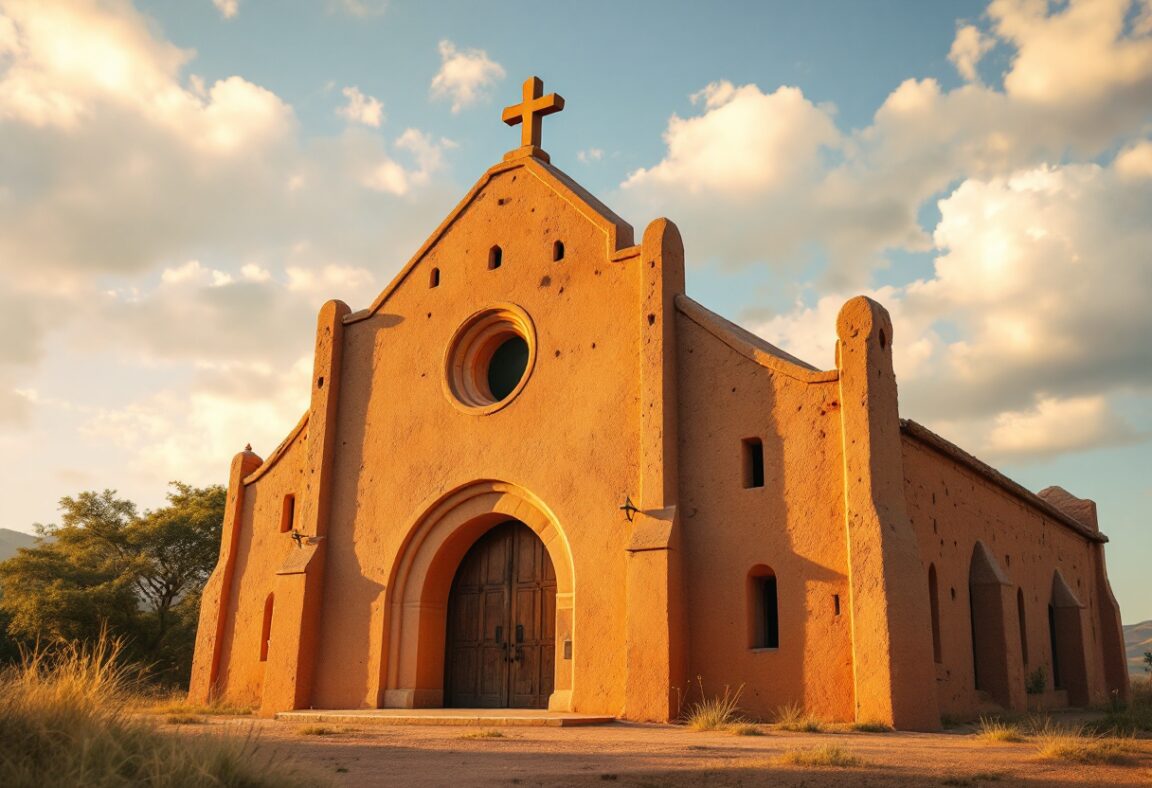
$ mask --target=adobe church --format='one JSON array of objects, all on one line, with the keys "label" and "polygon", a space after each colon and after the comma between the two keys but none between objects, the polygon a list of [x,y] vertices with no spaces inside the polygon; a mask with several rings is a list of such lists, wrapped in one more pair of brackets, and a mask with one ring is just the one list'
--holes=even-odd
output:
[{"label": "adobe church", "polygon": [[1118,607],[1110,589],[1094,504],[1054,487],[1035,495],[956,446],[900,415],[891,353],[896,333],[885,308],[863,296],[847,301],[838,316],[835,369],[816,369],[709,311],[685,294],[685,251],[674,223],[656,219],[637,241],[631,226],[555,167],[541,147],[541,118],[564,108],[534,77],[502,119],[522,129],[521,145],[489,169],[374,302],[359,312],[332,300],[319,310],[310,408],[266,459],[246,450],[233,458],[219,562],[204,589],[190,698],[252,705],[265,714],[294,709],[530,707],[667,722],[699,696],[696,675],[711,692],[742,686],[741,708],[764,719],[791,703],[829,721],[877,721],[908,729],[938,729],[942,715],[1096,704],[1129,691]]}]

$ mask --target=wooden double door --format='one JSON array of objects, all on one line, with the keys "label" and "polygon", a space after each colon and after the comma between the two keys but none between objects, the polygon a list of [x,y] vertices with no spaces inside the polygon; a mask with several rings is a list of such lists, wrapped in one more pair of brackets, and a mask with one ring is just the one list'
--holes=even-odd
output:
[{"label": "wooden double door", "polygon": [[517,521],[508,521],[493,528],[478,540],[464,557],[453,581],[449,599],[445,669],[445,706],[476,708],[546,708],[554,686],[556,577],[552,563],[542,542],[531,529]]}]

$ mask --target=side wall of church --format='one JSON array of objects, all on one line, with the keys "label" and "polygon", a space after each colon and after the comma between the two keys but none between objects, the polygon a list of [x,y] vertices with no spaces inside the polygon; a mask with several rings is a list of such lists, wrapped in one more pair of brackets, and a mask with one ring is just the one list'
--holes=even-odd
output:
[{"label": "side wall of church", "polygon": [[[1096,569],[1097,545],[1037,507],[1030,506],[990,480],[906,435],[902,443],[908,510],[915,529],[924,566],[921,586],[907,592],[929,594],[929,573],[934,569],[936,580],[937,694],[942,715],[968,716],[993,704],[1022,710],[1029,702],[1046,706],[1078,705],[1076,685],[1082,673],[1088,703],[1107,701]],[[1079,604],[1083,648],[1059,655],[1062,690],[1054,688],[1053,645],[1058,639],[1051,630],[1049,611],[1057,571]],[[1042,694],[1025,695],[1025,681],[1040,667],[1046,677]],[[1057,598],[1052,616],[1061,616],[1069,600]],[[986,549],[973,565],[978,542]],[[999,576],[995,579],[986,571],[989,561]],[[1077,664],[1077,651],[1083,651],[1082,666]],[[977,667],[982,676],[977,689]]]},{"label": "side wall of church", "polygon": [[[720,694],[725,686],[742,687],[741,708],[768,719],[782,706],[796,704],[825,719],[853,720],[852,650],[847,575],[839,390],[836,380],[813,383],[768,368],[733,349],[682,313],[678,318],[680,397],[680,500],[692,686],[683,689],[686,703],[701,699],[700,677],[706,697]],[[778,647],[756,642],[757,575],[768,569],[775,575],[779,618]],[[748,440],[760,440],[763,451],[763,486],[749,486],[744,454]]]},{"label": "side wall of church", "polygon": [[277,572],[299,547],[284,528],[291,529],[290,510],[302,492],[307,450],[306,433],[301,433],[255,481],[245,485],[242,512],[238,525],[235,559],[224,627],[217,685],[219,695],[231,703],[260,708],[266,670],[276,670],[276,643],[267,641],[270,632],[271,617],[276,615],[273,593]]},{"label": "side wall of church", "polygon": [[[627,495],[637,496],[639,425],[638,365],[640,278],[636,261],[611,262],[606,233],[525,167],[497,172],[373,315],[347,323],[336,428],[335,461],[323,597],[312,704],[320,708],[376,707],[386,701],[391,666],[387,664],[391,578],[413,527],[438,499],[477,480],[499,480],[531,492],[554,518],[573,555],[575,617],[570,635],[575,666],[571,705],[578,711],[620,714],[624,704],[627,523],[618,508]],[[483,415],[465,412],[454,403],[444,386],[446,357],[454,333],[474,312],[500,304],[513,304],[529,315],[535,330],[535,359],[524,388],[503,408]],[[416,705],[435,705],[443,675],[422,677]],[[501,247],[500,267],[489,267],[493,245]],[[563,244],[563,260],[554,260],[557,240]]]}]

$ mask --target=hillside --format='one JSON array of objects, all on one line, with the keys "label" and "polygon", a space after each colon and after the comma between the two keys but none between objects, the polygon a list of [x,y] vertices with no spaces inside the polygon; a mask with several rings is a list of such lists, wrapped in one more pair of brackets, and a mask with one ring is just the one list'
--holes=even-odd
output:
[{"label": "hillside", "polygon": [[1152,651],[1152,619],[1141,623],[1124,626],[1124,634],[1129,666],[1130,675],[1147,675],[1144,670],[1145,666],[1143,659],[1144,652]]},{"label": "hillside", "polygon": [[37,537],[31,534],[15,531],[10,529],[0,528],[0,561],[5,560],[15,555],[18,549],[33,546],[37,540]]}]

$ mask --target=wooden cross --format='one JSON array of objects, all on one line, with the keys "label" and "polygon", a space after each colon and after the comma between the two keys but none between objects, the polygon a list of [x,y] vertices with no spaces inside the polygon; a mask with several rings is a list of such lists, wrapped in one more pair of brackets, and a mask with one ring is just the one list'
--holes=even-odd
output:
[{"label": "wooden cross", "polygon": [[523,98],[521,103],[507,107],[503,110],[502,121],[511,126],[523,123],[521,142],[521,147],[539,149],[541,145],[541,135],[542,117],[564,110],[564,98],[554,93],[542,97],[543,84],[540,78],[533,76],[524,82],[522,94]]}]

